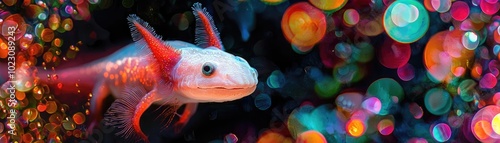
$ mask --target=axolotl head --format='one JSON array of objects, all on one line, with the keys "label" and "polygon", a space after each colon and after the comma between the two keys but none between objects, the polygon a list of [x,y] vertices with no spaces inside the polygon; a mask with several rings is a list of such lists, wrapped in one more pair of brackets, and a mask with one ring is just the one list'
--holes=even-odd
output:
[{"label": "axolotl head", "polygon": [[135,15],[128,16],[129,24],[134,41],[145,41],[157,64],[158,68],[166,81],[172,81],[177,97],[180,102],[221,102],[230,101],[242,98],[249,95],[255,91],[258,80],[256,70],[250,66],[248,62],[242,58],[228,53],[224,51],[217,29],[214,25],[210,14],[202,7],[200,3],[195,3],[192,8],[193,14],[196,18],[196,40],[197,46],[191,44],[180,42],[172,42],[169,44],[163,44],[160,36],[156,35],[154,29],[146,22]]},{"label": "axolotl head", "polygon": [[213,47],[206,48],[184,48],[180,49],[181,58],[172,72],[173,72],[173,78],[176,82],[174,86],[179,94],[185,98],[186,102],[221,102],[230,101],[242,98],[249,95],[255,91],[258,80],[257,77],[258,73],[255,69],[251,67],[247,61],[239,56],[235,56],[224,51]]}]

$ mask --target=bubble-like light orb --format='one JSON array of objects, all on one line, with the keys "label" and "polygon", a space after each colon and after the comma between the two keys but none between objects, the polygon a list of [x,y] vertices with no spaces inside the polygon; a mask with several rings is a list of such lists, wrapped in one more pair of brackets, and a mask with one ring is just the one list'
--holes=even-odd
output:
[{"label": "bubble-like light orb", "polygon": [[459,85],[458,89],[458,93],[460,96],[460,98],[466,102],[470,102],[474,100],[474,95],[477,94],[478,94],[475,88],[477,85],[477,84],[474,80],[470,79],[464,79]]},{"label": "bubble-like light orb", "polygon": [[45,28],[43,31],[42,29],[41,38],[44,42],[50,42],[54,39],[55,35],[53,31],[54,30],[52,30],[49,28]]},{"label": "bubble-like light orb", "polygon": [[397,42],[394,41],[390,39],[386,39],[380,50],[378,58],[380,63],[387,68],[396,69],[405,65],[409,60],[411,56],[411,49],[409,44],[405,44]]},{"label": "bubble-like light orb", "polygon": [[500,134],[500,113],[499,113],[497,114],[493,117],[493,118],[491,122],[491,125],[493,130],[496,134]]},{"label": "bubble-like light orb", "polygon": [[[20,14],[13,14],[4,19],[2,24],[1,25],[2,30],[0,31],[1,33],[5,38],[5,40],[8,40],[8,37],[13,37],[15,40],[16,41],[23,37],[26,32],[27,28],[27,24],[24,19],[24,17]],[[9,33],[8,27],[14,27],[18,28],[14,31],[13,35],[15,36],[11,36],[9,35],[13,33]]]},{"label": "bubble-like light orb", "polygon": [[262,0],[260,1],[268,5],[277,5],[282,3],[287,0]]},{"label": "bubble-like light orb", "polygon": [[320,124],[320,122],[310,122],[313,120],[311,116],[311,114],[314,110],[315,108],[311,105],[306,104],[299,107],[300,108],[295,108],[290,114],[286,120],[288,129],[293,138],[297,138],[300,134],[309,130],[313,129],[314,124]]},{"label": "bubble-like light orb", "polygon": [[490,60],[490,62],[488,64],[488,68],[491,73],[496,77],[499,76],[500,72],[500,62],[496,60]]},{"label": "bubble-like light orb", "polygon": [[272,103],[270,96],[267,94],[260,94],[255,97],[254,102],[255,106],[260,110],[267,110],[271,105],[271,101]]},{"label": "bubble-like light orb", "polygon": [[492,73],[488,73],[486,74],[480,79],[479,83],[481,88],[491,89],[492,88],[496,86],[498,80],[497,79]]},{"label": "bubble-like light orb", "polygon": [[430,75],[431,76],[436,80],[443,81],[451,72],[451,57],[445,52],[444,52],[442,44],[444,42],[444,38],[446,34],[446,32],[441,32],[431,37],[431,38],[428,42],[426,47],[424,51],[424,62],[427,70]]},{"label": "bubble-like light orb", "polygon": [[392,21],[396,26],[401,27],[407,26],[409,23],[414,22],[418,17],[418,9],[414,6],[398,3],[399,4],[395,4],[394,8],[392,9],[391,13],[400,13],[398,14],[392,14],[390,17]]},{"label": "bubble-like light orb", "polygon": [[91,4],[97,4],[101,2],[101,0],[89,0],[87,1]]},{"label": "bubble-like light orb", "polygon": [[277,70],[276,70],[271,73],[271,74],[267,79],[267,85],[271,88],[280,88],[284,86],[282,85],[284,85],[286,81],[284,80],[286,80],[284,75],[281,71]]},{"label": "bubble-like light orb", "polygon": [[86,119],[85,115],[81,112],[77,112],[79,113],[75,113],[72,117],[73,121],[78,125],[80,125],[84,123]]},{"label": "bubble-like light orb", "polygon": [[229,134],[227,134],[224,138],[224,142],[227,143],[237,143],[238,142],[238,138],[235,134],[231,133]]},{"label": "bubble-like light orb", "polygon": [[309,2],[313,4],[316,7],[329,13],[332,13],[336,11],[341,9],[347,2],[349,0],[309,0]]},{"label": "bubble-like light orb", "polygon": [[21,44],[19,45],[22,49],[26,49],[30,46],[34,39],[33,35],[29,34],[25,34],[20,40],[19,43]]},{"label": "bubble-like light orb", "polygon": [[64,19],[61,25],[64,29],[65,30],[67,31],[71,31],[73,27],[73,20],[72,22],[71,18],[67,18],[65,19]]},{"label": "bubble-like light orb", "polygon": [[479,5],[483,13],[489,15],[493,15],[498,12],[498,11],[500,8],[500,3],[496,2],[494,3],[490,3],[486,1],[488,0],[478,0],[480,1]]},{"label": "bubble-like light orb", "polygon": [[366,71],[362,68],[366,68],[359,65],[360,64],[352,63],[347,63],[343,62],[335,65],[333,72],[333,74],[334,78],[342,83],[354,83],[360,81],[366,75]]},{"label": "bubble-like light orb", "polygon": [[384,28],[387,33],[390,37],[396,41],[403,43],[411,43],[416,41],[422,37],[427,31],[429,27],[429,16],[427,12],[421,3],[415,0],[397,0],[392,3],[386,10],[383,17],[383,22]]},{"label": "bubble-like light orb", "polygon": [[393,79],[391,78],[382,78],[375,81],[371,84],[370,85],[367,90],[367,96],[372,96],[377,97],[380,101],[382,106],[379,115],[387,115],[389,112],[391,107],[394,103],[398,103],[399,101],[403,100],[404,94],[403,89],[399,83]]},{"label": "bubble-like light orb", "polygon": [[426,109],[432,114],[437,115],[443,115],[447,113],[448,113],[451,108],[452,104],[452,102],[450,94],[446,91],[442,89],[438,88],[434,88],[430,90],[425,94],[425,96],[424,101]]},{"label": "bubble-like light orb", "polygon": [[354,58],[357,62],[364,63],[370,62],[374,56],[374,51],[373,47],[370,43],[366,42],[359,42],[361,43],[357,43],[356,46],[358,48],[354,48],[354,50],[352,54],[353,60]]},{"label": "bubble-like light orb", "polygon": [[314,87],[315,91],[319,96],[323,98],[327,98],[331,97],[335,94],[338,93],[341,88],[339,87],[341,86],[340,82],[336,80],[329,76],[324,76],[316,81]]},{"label": "bubble-like light orb", "polygon": [[17,3],[17,0],[3,0],[3,3],[8,6],[12,6]]},{"label": "bubble-like light orb", "polygon": [[268,131],[264,131],[257,141],[257,143],[270,143],[274,142],[287,143],[293,143],[293,140],[289,137],[287,137],[281,134],[271,130],[266,130]]},{"label": "bubble-like light orb", "polygon": [[449,140],[452,134],[451,128],[447,124],[443,123],[438,123],[440,124],[435,125],[432,129],[431,133],[434,139],[439,142],[445,142]]},{"label": "bubble-like light orb", "polygon": [[381,120],[377,125],[377,128],[380,134],[385,135],[390,135],[394,130],[394,125],[393,121],[392,121],[389,119],[385,119]]},{"label": "bubble-like light orb", "polygon": [[[496,127],[498,131],[498,118],[500,117],[497,117],[500,112],[500,107],[496,105],[489,105],[482,108],[478,111],[476,113],[472,119],[470,123],[470,128],[472,129],[472,133],[475,137],[477,139],[481,142],[494,142],[499,140],[500,138],[500,134],[498,134],[495,130]],[[492,124],[495,123],[495,125]]]},{"label": "bubble-like light orb", "polygon": [[462,21],[466,19],[469,15],[470,11],[470,9],[467,3],[463,1],[454,1],[452,5],[450,11],[452,18],[458,21]]},{"label": "bubble-like light orb", "polygon": [[364,101],[363,101],[362,105],[363,109],[364,109],[371,112],[375,114],[378,114],[380,112],[382,105],[381,106],[381,101],[376,97],[370,97],[368,98]]},{"label": "bubble-like light orb", "polygon": [[305,52],[311,50],[313,46],[321,40],[324,36],[326,32],[326,20],[325,16],[322,11],[312,6],[306,2],[298,2],[287,8],[282,18],[281,25],[284,35],[289,42],[293,45],[297,46],[300,51]]},{"label": "bubble-like light orb", "polygon": [[59,28],[61,20],[59,15],[57,14],[52,14],[49,19],[49,23],[48,24],[50,28],[50,29],[55,30],[57,30]]},{"label": "bubble-like light orb", "polygon": [[415,76],[415,70],[413,66],[409,63],[405,64],[404,66],[398,67],[397,72],[399,78],[404,81],[408,81],[412,80]]},{"label": "bubble-like light orb", "polygon": [[423,109],[416,103],[410,103],[409,108],[409,112],[413,115],[415,119],[420,119],[423,115]]},{"label": "bubble-like light orb", "polygon": [[362,107],[363,97],[364,96],[359,93],[355,92],[348,92],[338,95],[335,101],[335,103],[339,109],[347,112],[352,112],[356,111]]},{"label": "bubble-like light orb", "polygon": [[353,26],[357,24],[359,22],[360,18],[359,13],[354,9],[348,9],[344,12],[343,16],[344,22],[347,26]]},{"label": "bubble-like light orb", "polygon": [[469,50],[475,50],[478,46],[480,42],[480,40],[477,34],[473,32],[465,32],[462,38],[462,43],[465,48]]},{"label": "bubble-like light orb", "polygon": [[343,42],[341,43],[339,43],[335,45],[335,55],[340,58],[347,60],[350,59],[351,56],[353,51],[353,47],[350,46],[352,45]]},{"label": "bubble-like light orb", "polygon": [[366,131],[367,128],[365,123],[362,120],[358,119],[350,119],[346,124],[346,130],[348,134],[349,135],[353,137],[359,137],[363,135]]},{"label": "bubble-like light orb", "polygon": [[451,5],[451,0],[431,0],[431,5],[434,9],[435,10],[438,12],[442,13],[446,12],[450,9]]},{"label": "bubble-like light orb", "polygon": [[311,130],[304,132],[300,134],[297,138],[296,143],[327,143],[327,141],[325,137],[319,132],[314,130]]},{"label": "bubble-like light orb", "polygon": [[4,39],[3,41],[3,38],[0,38],[0,58],[6,58],[8,55],[8,50],[9,52],[8,47],[8,41],[7,43]]}]

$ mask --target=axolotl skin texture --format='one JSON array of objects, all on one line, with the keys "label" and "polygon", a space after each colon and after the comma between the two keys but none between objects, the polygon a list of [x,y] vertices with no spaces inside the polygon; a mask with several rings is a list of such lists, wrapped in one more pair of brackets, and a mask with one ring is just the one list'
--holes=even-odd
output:
[{"label": "axolotl skin texture", "polygon": [[[211,17],[199,3],[195,3],[192,8],[196,21],[196,45],[181,41],[163,41],[147,23],[133,14],[128,17],[130,29],[135,42],[123,48],[106,58],[81,66],[58,71],[59,80],[78,79],[83,84],[94,84],[90,105],[90,109],[92,121],[89,130],[100,120],[104,119],[108,125],[114,125],[124,129],[116,134],[126,137],[137,136],[148,143],[148,137],[141,129],[139,122],[142,114],[153,104],[177,106],[186,105],[179,121],[175,123],[175,127],[183,127],[195,112],[198,103],[215,102],[225,102],[239,99],[249,95],[255,91],[258,80],[256,70],[250,66],[248,62],[242,58],[225,52]],[[103,102],[111,93],[116,99],[104,115]],[[174,114],[178,108],[174,108],[170,114]]]}]

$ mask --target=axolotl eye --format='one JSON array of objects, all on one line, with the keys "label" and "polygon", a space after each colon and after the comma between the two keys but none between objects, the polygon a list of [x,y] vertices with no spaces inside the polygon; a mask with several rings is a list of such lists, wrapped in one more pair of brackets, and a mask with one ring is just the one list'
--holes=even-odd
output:
[{"label": "axolotl eye", "polygon": [[209,62],[206,62],[202,67],[202,72],[205,76],[209,76],[213,74],[215,71],[215,65]]}]

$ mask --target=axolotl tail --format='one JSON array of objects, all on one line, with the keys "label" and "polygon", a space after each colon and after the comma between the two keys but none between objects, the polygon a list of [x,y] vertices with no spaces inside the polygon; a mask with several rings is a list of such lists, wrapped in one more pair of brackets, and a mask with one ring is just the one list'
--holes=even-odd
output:
[{"label": "axolotl tail", "polygon": [[39,67],[37,68],[38,70],[37,76],[39,77],[41,83],[44,83],[48,85],[52,91],[50,92],[53,94],[60,100],[69,103],[73,105],[84,105],[86,101],[90,98],[92,90],[94,87],[94,85],[99,78],[102,72],[105,67],[105,62],[102,60],[99,60],[82,65],[59,70],[46,69]]}]

